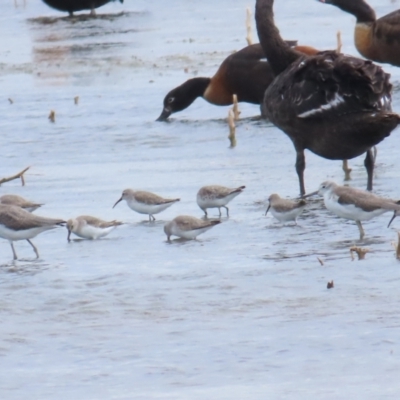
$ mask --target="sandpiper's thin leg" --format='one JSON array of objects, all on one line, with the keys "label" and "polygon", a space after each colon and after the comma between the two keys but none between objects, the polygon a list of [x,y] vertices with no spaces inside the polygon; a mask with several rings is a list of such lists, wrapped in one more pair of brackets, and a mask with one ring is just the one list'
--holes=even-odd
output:
[{"label": "sandpiper's thin leg", "polygon": [[229,216],[229,208],[225,206],[222,206],[226,209],[227,213],[227,216]]},{"label": "sandpiper's thin leg", "polygon": [[155,215],[151,215],[152,219],[152,221],[155,221],[157,219],[153,216]]},{"label": "sandpiper's thin leg", "polygon": [[364,230],[360,221],[356,221],[356,223],[359,229],[360,233],[360,240],[362,240],[364,238],[365,234]]},{"label": "sandpiper's thin leg", "polygon": [[297,154],[296,163],[295,165],[297,174],[298,174],[300,189],[300,194],[303,196],[306,192],[305,193],[304,176],[304,171],[306,166],[305,159],[304,150],[302,149],[297,149],[296,147]]},{"label": "sandpiper's thin leg", "polygon": [[366,154],[366,157],[364,161],[364,164],[367,171],[367,190],[371,191],[373,188],[373,181],[374,161],[374,157],[372,149],[369,149]]},{"label": "sandpiper's thin leg", "polygon": [[69,17],[73,17],[73,11],[68,11],[69,15]]},{"label": "sandpiper's thin leg", "polygon": [[96,17],[94,16],[96,16],[96,12],[94,7],[91,8],[90,16]]},{"label": "sandpiper's thin leg", "polygon": [[34,244],[29,240],[31,239],[26,239],[28,242],[32,247],[37,257],[38,258],[39,258],[39,254],[37,249]]},{"label": "sandpiper's thin leg", "polygon": [[13,259],[16,260],[18,259],[14,246],[12,241],[10,241],[10,243],[13,253]]},{"label": "sandpiper's thin leg", "polygon": [[221,216],[221,209],[222,208],[218,207],[219,211],[219,216]]},{"label": "sandpiper's thin leg", "polygon": [[203,209],[204,212],[206,217],[208,216],[207,209]]},{"label": "sandpiper's thin leg", "polygon": [[348,167],[348,160],[343,160],[342,167],[343,170],[345,174],[345,176],[344,180],[347,181],[351,180],[351,178],[350,174],[352,170],[352,169]]}]

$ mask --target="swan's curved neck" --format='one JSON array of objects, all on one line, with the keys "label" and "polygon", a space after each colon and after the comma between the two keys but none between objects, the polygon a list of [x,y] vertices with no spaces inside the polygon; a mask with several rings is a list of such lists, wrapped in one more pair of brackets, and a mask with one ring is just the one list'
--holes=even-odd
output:
[{"label": "swan's curved neck", "polygon": [[255,16],[258,34],[261,45],[275,75],[277,75],[284,71],[287,67],[300,57],[300,54],[290,48],[281,37],[279,31],[274,23],[273,10],[273,6],[274,0],[257,0],[256,5]]},{"label": "swan's curved neck", "polygon": [[374,22],[376,19],[376,15],[374,11],[364,0],[360,0],[344,1],[343,0],[332,3],[344,11],[349,13],[353,15],[357,18],[357,23],[368,22]]}]

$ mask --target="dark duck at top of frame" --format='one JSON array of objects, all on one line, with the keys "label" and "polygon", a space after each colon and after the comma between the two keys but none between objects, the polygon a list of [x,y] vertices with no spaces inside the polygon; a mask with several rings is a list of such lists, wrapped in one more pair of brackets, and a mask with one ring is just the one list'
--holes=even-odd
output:
[{"label": "dark duck at top of frame", "polygon": [[354,34],[355,45],[359,53],[366,58],[374,61],[391,64],[395,66],[400,66],[400,9],[380,18],[376,19],[375,11],[363,0],[319,0],[320,2],[333,5],[344,11],[353,15],[357,18]]},{"label": "dark duck at top of frame", "polygon": [[[239,102],[245,102],[255,104],[261,104],[263,100],[265,91],[275,77],[270,66],[267,61],[263,50],[260,44],[252,44],[228,56],[222,63],[215,74],[212,78],[204,77],[198,77],[190,79],[179,86],[171,90],[165,97],[163,103],[163,110],[157,121],[166,121],[171,114],[181,111],[187,108],[200,96],[210,103],[216,105],[223,106],[232,104],[233,95],[236,94]],[[315,54],[319,51],[309,46],[296,46],[295,49],[305,54]],[[295,46],[297,41],[288,41],[289,46]]]},{"label": "dark duck at top of frame", "polygon": [[384,72],[382,68],[370,61],[340,54],[335,51],[325,51],[313,56],[302,55],[289,47],[282,39],[274,23],[273,10],[273,0],[256,0],[256,20],[259,39],[276,78],[266,90],[263,106],[268,119],[290,137],[296,150],[296,170],[298,175],[301,195],[305,193],[304,177],[305,163],[304,149],[307,149],[326,159],[339,160],[351,159],[367,152],[365,161],[368,177],[367,189],[372,191],[374,159],[371,149],[391,133],[400,122],[400,117],[391,111],[391,94],[392,86],[389,81],[390,75]]},{"label": "dark duck at top of frame", "polygon": [[[73,13],[77,11],[87,10],[91,10],[91,15],[95,15],[95,9],[100,7],[112,1],[117,1],[115,0],[41,0],[49,6],[60,11],[68,12],[70,16],[73,16]],[[123,0],[118,0],[122,3],[123,3]]]}]

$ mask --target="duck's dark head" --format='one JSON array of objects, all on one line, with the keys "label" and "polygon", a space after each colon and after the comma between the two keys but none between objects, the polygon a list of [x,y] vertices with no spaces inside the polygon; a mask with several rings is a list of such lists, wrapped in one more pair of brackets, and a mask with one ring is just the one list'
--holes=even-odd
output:
[{"label": "duck's dark head", "polygon": [[333,5],[348,13],[353,14],[357,18],[357,22],[372,22],[376,20],[376,16],[374,10],[363,0],[318,0],[319,2]]},{"label": "duck's dark head", "polygon": [[166,121],[171,114],[181,111],[185,109],[191,105],[197,97],[202,97],[206,89],[210,82],[210,78],[203,78],[199,77],[190,79],[179,86],[173,89],[165,96],[163,104],[163,109],[161,114],[156,121]]}]

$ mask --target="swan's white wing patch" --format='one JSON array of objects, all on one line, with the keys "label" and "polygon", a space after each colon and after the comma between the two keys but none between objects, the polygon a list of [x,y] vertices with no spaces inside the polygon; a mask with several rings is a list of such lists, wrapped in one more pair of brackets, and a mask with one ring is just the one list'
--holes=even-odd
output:
[{"label": "swan's white wing patch", "polygon": [[336,93],[333,99],[326,104],[322,105],[319,107],[302,113],[297,116],[300,118],[306,118],[314,115],[319,114],[337,107],[341,104],[345,102],[344,98],[337,93]]}]

